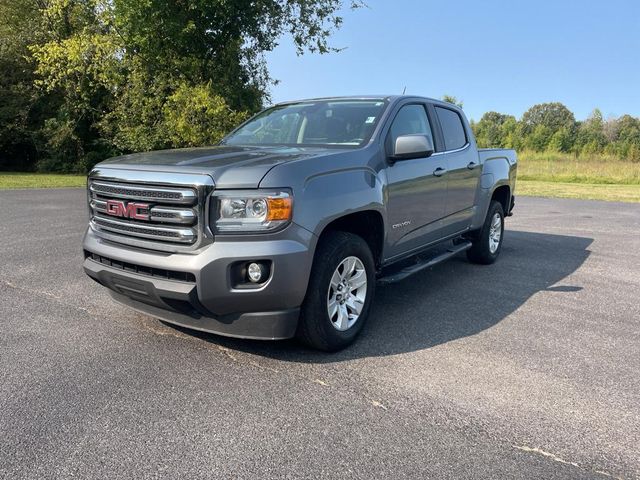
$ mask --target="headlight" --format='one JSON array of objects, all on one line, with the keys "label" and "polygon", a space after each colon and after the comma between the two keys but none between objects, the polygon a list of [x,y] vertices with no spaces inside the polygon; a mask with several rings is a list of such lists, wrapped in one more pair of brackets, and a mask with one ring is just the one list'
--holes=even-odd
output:
[{"label": "headlight", "polygon": [[293,200],[289,192],[283,191],[247,190],[237,191],[226,191],[222,190],[213,192],[211,211],[212,225],[217,233],[256,233],[273,231],[283,227],[290,222],[292,215],[292,208]]}]

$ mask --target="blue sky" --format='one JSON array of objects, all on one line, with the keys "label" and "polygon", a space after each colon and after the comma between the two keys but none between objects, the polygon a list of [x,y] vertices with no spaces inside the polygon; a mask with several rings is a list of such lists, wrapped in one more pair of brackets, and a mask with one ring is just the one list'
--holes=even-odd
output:
[{"label": "blue sky", "polygon": [[405,85],[408,93],[438,98],[447,93],[463,100],[468,117],[478,120],[484,112],[494,110],[519,116],[535,103],[559,101],[568,106],[580,120],[586,118],[594,108],[599,107],[605,116],[628,113],[640,117],[640,0],[579,1],[575,0],[535,0],[531,1],[479,0],[365,0],[369,7],[344,13],[344,25],[332,38],[332,46],[347,48],[342,52],[325,55],[306,54],[297,58],[289,38],[283,38],[280,46],[266,57],[272,76],[281,82],[271,89],[273,102],[318,96],[390,93],[401,93]]}]

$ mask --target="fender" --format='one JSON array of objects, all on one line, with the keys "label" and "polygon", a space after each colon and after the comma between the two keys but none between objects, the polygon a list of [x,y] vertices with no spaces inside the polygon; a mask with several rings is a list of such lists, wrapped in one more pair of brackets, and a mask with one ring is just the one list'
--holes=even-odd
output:
[{"label": "fender", "polygon": [[360,150],[340,151],[326,155],[316,161],[294,161],[274,168],[260,181],[260,188],[276,188],[287,186],[293,190],[293,222],[319,237],[326,226],[336,219],[359,211],[374,210],[382,215],[386,230],[386,212],[384,196],[385,185],[381,160],[376,144]]},{"label": "fender", "polygon": [[373,170],[368,168],[349,168],[312,176],[307,179],[300,193],[300,208],[293,214],[295,222],[319,236],[327,225],[338,218],[360,211],[374,210],[380,212],[386,224],[386,218],[383,200],[383,184]]},{"label": "fender", "polygon": [[513,195],[512,172],[515,168],[515,159],[512,164],[507,157],[500,155],[494,156],[491,151],[484,151],[480,150],[480,156],[486,155],[483,162],[483,167],[480,179],[480,184],[476,194],[476,202],[477,207],[472,220],[471,229],[476,229],[481,227],[485,219],[492,196],[496,189],[504,185],[509,186]]}]

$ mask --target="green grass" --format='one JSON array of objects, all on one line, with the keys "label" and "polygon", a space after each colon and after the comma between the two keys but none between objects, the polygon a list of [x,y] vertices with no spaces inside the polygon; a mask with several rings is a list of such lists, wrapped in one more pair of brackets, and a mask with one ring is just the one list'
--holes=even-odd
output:
[{"label": "green grass", "polygon": [[0,189],[46,188],[57,188],[82,187],[86,187],[86,175],[48,174],[26,173],[0,172]]},{"label": "green grass", "polygon": [[516,196],[533,196],[557,198],[570,198],[611,201],[628,202],[640,202],[640,185],[628,184],[602,184],[572,183],[540,181],[522,180],[518,179],[516,189]]},{"label": "green grass", "polygon": [[620,159],[614,156],[602,154],[596,155],[586,155],[578,157],[571,154],[545,152],[541,153],[523,151],[518,153],[519,164],[518,169],[518,180],[589,184],[640,185],[640,164]]},{"label": "green grass", "polygon": [[546,152],[540,153],[524,151],[518,153],[518,180],[516,190],[516,195],[586,199],[628,202],[640,202],[640,163],[629,162],[610,155],[585,155],[578,157],[568,154]]}]

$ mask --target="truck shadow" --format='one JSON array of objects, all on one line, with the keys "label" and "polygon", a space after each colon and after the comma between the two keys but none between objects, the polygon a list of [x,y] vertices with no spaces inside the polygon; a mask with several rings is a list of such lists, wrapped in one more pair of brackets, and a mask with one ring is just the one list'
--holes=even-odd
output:
[{"label": "truck shadow", "polygon": [[378,287],[369,320],[355,344],[340,352],[330,354],[309,350],[292,341],[266,342],[232,339],[180,329],[187,333],[228,348],[284,361],[307,363],[334,363],[358,358],[393,355],[420,350],[479,333],[497,324],[517,309],[538,292],[549,291],[556,295],[564,295],[581,290],[582,286],[572,284],[568,277],[582,265],[590,254],[588,248],[594,239],[580,237],[516,231],[507,231],[500,259],[492,266],[471,265],[462,255],[392,285]]}]

